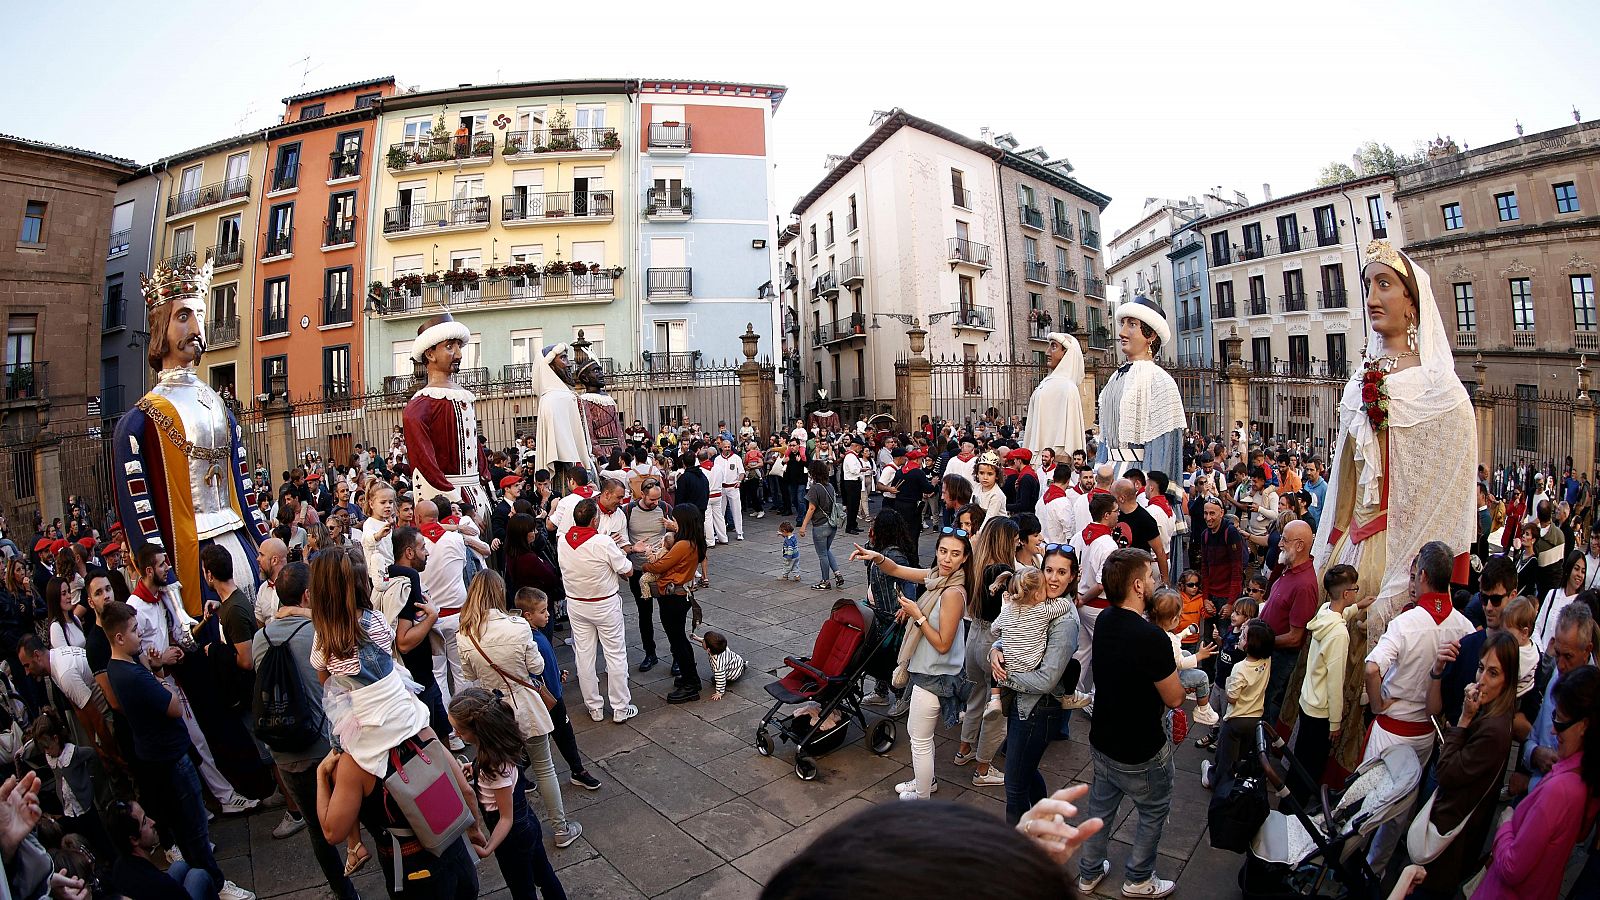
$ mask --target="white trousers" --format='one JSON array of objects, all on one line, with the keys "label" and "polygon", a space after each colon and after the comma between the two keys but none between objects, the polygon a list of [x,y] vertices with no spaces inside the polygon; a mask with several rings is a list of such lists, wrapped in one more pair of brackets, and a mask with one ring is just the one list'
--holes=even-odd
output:
[{"label": "white trousers", "polygon": [[200,756],[199,775],[218,802],[225,804],[234,799],[236,795],[232,786],[216,767],[213,754],[195,717],[186,694],[178,685],[173,675],[167,675],[163,680],[176,694],[180,701],[181,716],[190,738]]},{"label": "white trousers", "polygon": [[1092,655],[1095,621],[1102,610],[1084,605],[1077,610],[1080,620],[1080,633],[1077,650],[1073,657],[1080,662],[1081,670],[1078,690],[1084,693],[1092,694],[1094,689],[1092,666]]},{"label": "white trousers", "polygon": [[724,496],[714,495],[709,498],[705,515],[704,528],[706,542],[709,547],[719,541],[724,543],[728,541],[727,529],[724,518]]},{"label": "white trousers", "polygon": [[447,616],[440,616],[433,625],[429,637],[434,678],[440,689],[442,701],[447,707],[456,692],[469,685],[464,675],[457,640],[457,634],[460,620],[459,613]]},{"label": "white trousers", "polygon": [[907,725],[916,790],[919,797],[925,799],[931,796],[935,779],[934,736],[940,717],[940,698],[917,685],[911,688]]},{"label": "white trousers", "polygon": [[[732,518],[734,534],[742,538],[743,533],[741,491],[739,487],[729,488],[724,487],[721,502],[728,515]],[[722,524],[726,527],[725,516]],[[727,535],[724,533],[724,541]]]},{"label": "white trousers", "polygon": [[596,663],[596,646],[604,654],[609,699],[614,712],[631,705],[631,694],[628,683],[628,662],[626,654],[624,621],[619,594],[614,594],[605,600],[595,601],[572,600],[568,605],[569,625],[573,639],[580,691],[588,709],[603,711],[606,702],[600,693]]}]

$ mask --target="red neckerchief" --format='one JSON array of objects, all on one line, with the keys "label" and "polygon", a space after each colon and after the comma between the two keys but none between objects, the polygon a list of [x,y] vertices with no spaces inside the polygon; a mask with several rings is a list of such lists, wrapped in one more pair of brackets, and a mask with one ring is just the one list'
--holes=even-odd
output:
[{"label": "red neckerchief", "polygon": [[1054,500],[1062,498],[1067,496],[1067,492],[1058,484],[1052,482],[1044,493],[1043,502],[1047,505]]},{"label": "red neckerchief", "polygon": [[1110,527],[1101,523],[1095,522],[1085,527],[1082,533],[1086,547],[1091,546],[1098,537],[1110,535],[1112,531]]},{"label": "red neckerchief", "polygon": [[451,515],[438,520],[443,524],[451,524],[449,525],[459,524],[460,520],[460,516],[456,515]]},{"label": "red neckerchief", "polygon": [[958,453],[957,458],[964,462],[972,461],[976,453]]},{"label": "red neckerchief", "polygon": [[567,531],[565,539],[571,548],[577,549],[586,541],[596,536],[598,532],[594,527],[574,526]]},{"label": "red neckerchief", "polygon": [[1428,612],[1436,624],[1442,624],[1453,610],[1450,594],[1442,592],[1440,593],[1428,593],[1421,595],[1416,605]]},{"label": "red neckerchief", "polygon": [[1156,506],[1164,511],[1169,518],[1173,518],[1173,511],[1168,498],[1164,495],[1159,494],[1149,498],[1148,502],[1152,505]]},{"label": "red neckerchief", "polygon": [[136,597],[148,603],[155,604],[159,604],[160,600],[156,595],[152,593],[142,580],[137,582],[132,594]]},{"label": "red neckerchief", "polygon": [[1083,496],[1087,496],[1090,494],[1090,490],[1086,486],[1090,483],[1084,480],[1080,480],[1075,484],[1074,484],[1072,489],[1079,494]]},{"label": "red neckerchief", "polygon": [[590,485],[583,485],[574,488],[573,493],[584,499],[592,498],[596,493],[596,489]]},{"label": "red neckerchief", "polygon": [[435,521],[425,525],[419,526],[418,530],[432,543],[437,543],[445,534],[446,530],[440,522]]},{"label": "red neckerchief", "polygon": [[712,459],[708,459],[701,461],[700,465],[703,469],[710,470],[714,467],[714,458]]}]

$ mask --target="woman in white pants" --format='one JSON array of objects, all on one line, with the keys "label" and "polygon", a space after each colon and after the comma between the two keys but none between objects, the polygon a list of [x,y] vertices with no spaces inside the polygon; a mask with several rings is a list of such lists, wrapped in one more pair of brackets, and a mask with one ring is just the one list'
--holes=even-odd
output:
[{"label": "woman in white pants", "polygon": [[928,799],[937,788],[934,778],[934,733],[943,709],[952,723],[963,702],[955,688],[965,660],[965,628],[963,619],[972,572],[972,552],[966,531],[948,527],[943,529],[937,544],[935,569],[917,569],[897,564],[879,552],[856,546],[850,558],[876,564],[890,577],[923,582],[926,588],[919,603],[900,597],[900,620],[906,623],[906,636],[902,643],[894,680],[899,685],[908,674],[912,688],[907,726],[912,753],[914,779],[895,786],[901,799]]}]

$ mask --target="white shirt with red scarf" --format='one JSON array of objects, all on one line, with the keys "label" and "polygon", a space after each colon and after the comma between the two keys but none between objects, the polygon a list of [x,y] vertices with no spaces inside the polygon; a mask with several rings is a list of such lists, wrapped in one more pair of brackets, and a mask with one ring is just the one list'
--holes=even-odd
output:
[{"label": "white shirt with red scarf", "polygon": [[622,550],[614,540],[592,528],[573,526],[557,541],[558,556],[564,588],[570,602],[590,602],[609,599],[618,593],[618,577],[632,574],[633,567]]},{"label": "white shirt with red scarf", "polygon": [[419,574],[424,594],[430,603],[442,610],[460,609],[466,603],[465,568],[467,548],[460,534],[443,528],[437,521],[419,529],[430,544],[427,565]]},{"label": "white shirt with red scarf", "polygon": [[1046,543],[1065,544],[1076,534],[1076,526],[1072,519],[1072,491],[1052,481],[1045,489],[1041,499],[1041,505],[1043,514],[1040,518],[1042,530]]},{"label": "white shirt with red scarf", "polygon": [[574,507],[584,499],[594,499],[599,493],[593,485],[585,485],[574,489],[560,499],[551,514],[549,521],[556,529],[558,540],[563,537],[573,524],[572,515]]}]

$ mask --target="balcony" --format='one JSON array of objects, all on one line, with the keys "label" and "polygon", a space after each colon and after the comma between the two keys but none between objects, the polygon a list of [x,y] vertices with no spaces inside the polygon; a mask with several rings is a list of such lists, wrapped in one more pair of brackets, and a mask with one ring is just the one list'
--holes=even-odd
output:
[{"label": "balcony", "polygon": [[854,313],[822,327],[827,330],[828,336],[823,339],[824,344],[849,341],[854,338],[865,339],[866,316],[861,313]]},{"label": "balcony", "polygon": [[1077,272],[1071,269],[1061,269],[1057,268],[1055,272],[1055,278],[1056,286],[1060,289],[1075,292],[1080,290],[1079,278]]},{"label": "balcony", "polygon": [[352,306],[351,299],[348,295],[321,298],[319,302],[322,313],[321,326],[326,327],[350,324],[352,320]]},{"label": "balcony", "polygon": [[953,310],[954,318],[954,327],[959,328],[968,328],[989,331],[994,331],[994,322],[993,309],[987,306],[965,305],[959,305]]},{"label": "balcony", "polygon": [[1088,331],[1089,345],[1091,349],[1103,350],[1111,348],[1111,332],[1105,325],[1091,323]]},{"label": "balcony", "polygon": [[815,258],[818,254],[818,248],[817,241],[813,238],[809,238],[806,245],[808,258]]},{"label": "balcony", "polygon": [[616,129],[600,127],[596,128],[558,129],[536,129],[511,132],[506,135],[502,153],[508,161],[517,162],[535,159],[610,159],[621,147],[620,135]]},{"label": "balcony", "polygon": [[239,342],[240,321],[237,316],[216,318],[208,322],[206,328],[206,349],[211,350],[234,345]]},{"label": "balcony", "polygon": [[456,374],[456,380],[461,386],[469,388],[479,388],[489,384],[489,371],[487,367],[477,367],[473,368],[462,368]]},{"label": "balcony", "polygon": [[692,298],[692,268],[647,268],[647,298],[653,301],[664,300],[687,300]]},{"label": "balcony", "polygon": [[1279,242],[1278,253],[1283,254],[1297,252],[1302,249],[1299,233],[1291,233],[1283,237]]},{"label": "balcony", "polygon": [[1317,233],[1317,246],[1322,247],[1337,245],[1339,242],[1340,236],[1337,228],[1329,229],[1325,229],[1319,226]]},{"label": "balcony", "polygon": [[584,192],[525,193],[502,195],[502,223],[508,227],[538,225],[558,225],[564,222],[585,222],[602,223],[611,221],[614,215],[613,192],[607,190]]},{"label": "balcony", "polygon": [[1265,250],[1263,245],[1258,245],[1246,244],[1239,252],[1239,261],[1249,261],[1262,258],[1265,254]]},{"label": "balcony", "polygon": [[48,376],[48,361],[34,361],[23,363],[10,363],[0,367],[0,401],[7,403],[23,403],[44,402],[47,396]]},{"label": "balcony", "polygon": [[108,247],[108,259],[127,252],[130,248],[131,234],[131,229],[124,229],[110,235]]},{"label": "balcony", "polygon": [[1347,291],[1341,287],[1336,289],[1317,292],[1318,309],[1347,309]]},{"label": "balcony", "polygon": [[325,250],[337,247],[353,246],[355,242],[356,228],[356,221],[354,217],[331,221],[326,223],[322,246]]},{"label": "balcony", "polygon": [[1085,294],[1088,296],[1103,299],[1105,295],[1105,280],[1091,277],[1086,279],[1085,284]]},{"label": "balcony", "polygon": [[648,129],[648,152],[652,154],[665,155],[683,155],[689,153],[691,148],[691,125],[679,123],[651,123]]},{"label": "balcony", "polygon": [[114,298],[108,298],[103,308],[102,331],[108,331],[126,326],[126,298],[119,296]]},{"label": "balcony", "polygon": [[386,238],[395,239],[424,234],[486,229],[490,222],[490,201],[488,197],[470,198],[399,206],[385,209],[383,232]]},{"label": "balcony", "polygon": [[700,351],[676,352],[660,352],[646,351],[640,355],[646,371],[652,376],[655,384],[663,380],[670,382],[692,381],[700,361]]},{"label": "balcony", "polygon": [[1019,219],[1021,224],[1027,227],[1037,230],[1043,231],[1043,220],[1042,213],[1038,208],[1030,206],[1021,206],[1019,209]]},{"label": "balcony", "polygon": [[104,419],[113,419],[118,417],[127,410],[124,385],[103,385],[100,396],[100,416]]},{"label": "balcony", "polygon": [[1295,313],[1307,311],[1306,293],[1302,292],[1291,292],[1280,296],[1280,302],[1284,313]]},{"label": "balcony", "polygon": [[857,256],[844,260],[839,266],[838,280],[841,285],[847,288],[860,287],[864,282],[865,271],[864,258]]},{"label": "balcony", "polygon": [[1049,266],[1044,262],[1030,259],[1024,261],[1024,274],[1027,281],[1043,284],[1049,284]]},{"label": "balcony", "polygon": [[1477,331],[1457,330],[1454,334],[1454,339],[1453,343],[1455,348],[1465,350],[1473,350],[1477,349],[1479,345]]},{"label": "balcony", "polygon": [[292,226],[285,231],[266,235],[264,239],[261,260],[265,261],[292,256],[292,248],[294,229]]},{"label": "balcony", "polygon": [[1537,345],[1537,334],[1535,329],[1529,328],[1525,329],[1521,328],[1516,328],[1513,332],[1513,347],[1516,349],[1535,349]]},{"label": "balcony", "polygon": [[336,151],[330,153],[329,183],[358,178],[360,174],[362,150]]},{"label": "balcony", "polygon": [[386,288],[379,296],[369,299],[369,311],[385,318],[408,318],[432,315],[445,310],[461,311],[463,307],[491,309],[529,304],[562,304],[612,301],[616,294],[615,268],[601,272],[587,272],[583,274],[493,276],[452,284],[433,282],[417,284],[413,288]]},{"label": "balcony", "polygon": [[1073,240],[1073,227],[1071,223],[1064,219],[1052,217],[1052,234],[1056,237],[1069,241]]},{"label": "balcony", "polygon": [[972,209],[973,205],[972,196],[970,191],[959,185],[952,184],[952,201],[955,206],[967,209]]},{"label": "balcony", "polygon": [[819,274],[813,286],[814,296],[823,299],[838,297],[839,287],[835,273],[830,270]]},{"label": "balcony", "polygon": [[1176,279],[1177,290],[1182,291],[1189,291],[1202,289],[1202,277],[1198,274],[1193,274]]},{"label": "balcony", "polygon": [[646,190],[645,199],[645,216],[647,220],[655,222],[667,222],[688,220],[692,215],[692,188],[684,187],[677,190],[653,187]]},{"label": "balcony", "polygon": [[1230,265],[1233,261],[1229,247],[1225,247],[1220,250],[1213,248],[1210,255],[1209,266],[1214,268],[1219,266]]},{"label": "balcony", "polygon": [[830,385],[832,393],[830,394],[835,398],[839,398],[843,396],[840,390],[841,383],[839,379],[834,379]]},{"label": "balcony", "polygon": [[[1031,340],[1047,341],[1050,333],[1057,331],[1053,322],[1047,314],[1041,314],[1037,319],[1030,319],[1028,326],[1028,335]],[[1064,328],[1068,333],[1071,329]]]},{"label": "balcony", "polygon": [[1590,353],[1600,351],[1600,332],[1593,330],[1575,329],[1572,333],[1572,344],[1573,352]]},{"label": "balcony", "polygon": [[1090,229],[1083,229],[1082,234],[1082,244],[1087,247],[1097,250],[1101,248],[1101,237],[1099,231]]},{"label": "balcony", "polygon": [[459,138],[453,136],[425,137],[399,142],[390,146],[385,160],[389,171],[418,171],[485,166],[493,162],[495,141],[488,132]]},{"label": "balcony", "polygon": [[220,206],[241,204],[249,200],[252,183],[250,175],[243,175],[232,179],[204,186],[168,197],[167,216],[169,221],[194,214],[204,210]]},{"label": "balcony", "polygon": [[1254,316],[1270,315],[1270,304],[1269,299],[1265,296],[1254,296],[1249,298],[1249,315]]},{"label": "balcony", "polygon": [[287,310],[282,310],[281,315],[275,316],[269,311],[263,310],[261,333],[258,337],[271,337],[287,335],[289,331],[289,323]]},{"label": "balcony", "polygon": [[831,323],[818,324],[812,332],[812,348],[819,348],[833,340],[833,327]]},{"label": "balcony", "polygon": [[981,271],[990,270],[990,249],[988,245],[956,237],[948,238],[948,253],[947,260],[953,269],[957,264],[966,264],[977,268]]},{"label": "balcony", "polygon": [[382,389],[385,394],[401,394],[408,393],[413,387],[421,385],[422,381],[413,375],[397,375],[395,376],[384,376],[382,384]]},{"label": "balcony", "polygon": [[298,162],[291,162],[275,168],[272,174],[268,195],[297,189],[299,170]]},{"label": "balcony", "polygon": [[230,243],[220,243],[208,249],[207,255],[212,261],[214,273],[224,271],[241,265],[243,259],[242,242],[236,239]]},{"label": "balcony", "polygon": [[1219,301],[1214,305],[1213,318],[1218,320],[1225,319],[1232,319],[1237,317],[1237,310],[1235,301],[1231,300]]},{"label": "balcony", "polygon": [[847,234],[854,234],[858,229],[858,219],[855,209],[851,208],[846,217],[846,230]]}]

